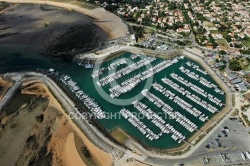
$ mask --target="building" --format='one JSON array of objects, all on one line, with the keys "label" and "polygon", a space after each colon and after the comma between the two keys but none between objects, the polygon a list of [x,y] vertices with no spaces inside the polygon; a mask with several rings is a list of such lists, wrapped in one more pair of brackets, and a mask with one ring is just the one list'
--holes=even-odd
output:
[{"label": "building", "polygon": [[237,75],[235,74],[230,74],[226,77],[230,80],[228,81],[231,81],[237,78]]},{"label": "building", "polygon": [[248,87],[247,89],[247,86],[242,82],[238,84],[236,84],[236,87],[240,92],[247,91]]},{"label": "building", "polygon": [[248,28],[245,30],[245,34],[249,37],[250,37],[250,28]]},{"label": "building", "polygon": [[225,66],[225,64],[221,62],[219,62],[213,65],[217,68],[219,68]]},{"label": "building", "polygon": [[222,39],[223,37],[223,35],[221,34],[211,34],[214,39]]},{"label": "building", "polygon": [[245,76],[246,75],[244,71],[241,70],[239,73],[240,75]]},{"label": "building", "polygon": [[136,38],[134,34],[132,34],[130,35],[131,43],[132,44],[136,44]]},{"label": "building", "polygon": [[250,83],[244,80],[243,81],[244,83],[247,87],[248,89],[250,87]]},{"label": "building", "polygon": [[241,83],[243,81],[239,78],[237,78],[233,80],[232,83],[235,84]]}]

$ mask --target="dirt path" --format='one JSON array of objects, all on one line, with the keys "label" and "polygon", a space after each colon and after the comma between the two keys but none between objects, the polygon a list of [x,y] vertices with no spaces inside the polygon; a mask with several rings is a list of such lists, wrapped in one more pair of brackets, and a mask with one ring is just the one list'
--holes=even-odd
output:
[{"label": "dirt path", "polygon": [[109,39],[114,39],[126,36],[128,29],[125,23],[123,23],[119,17],[114,14],[109,12],[102,8],[98,8],[92,9],[92,10],[81,7],[80,6],[64,2],[57,2],[42,0],[5,0],[6,2],[13,3],[27,3],[42,4],[46,4],[63,8],[70,10],[73,10],[78,12],[92,17],[96,19],[98,21],[94,23],[102,28],[108,35]]}]

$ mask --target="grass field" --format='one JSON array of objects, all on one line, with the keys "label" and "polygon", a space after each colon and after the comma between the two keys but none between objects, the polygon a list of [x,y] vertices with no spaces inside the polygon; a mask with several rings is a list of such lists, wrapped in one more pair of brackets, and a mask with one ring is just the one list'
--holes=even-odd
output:
[{"label": "grass field", "polygon": [[221,40],[217,40],[217,44],[220,46],[224,46],[228,47],[228,46],[227,42],[223,39]]},{"label": "grass field", "polygon": [[247,61],[245,57],[242,58],[238,60],[240,61],[238,61],[240,65],[243,70],[248,70],[249,68],[249,62]]},{"label": "grass field", "polygon": [[217,30],[211,30],[209,31],[213,34],[218,34],[221,33]]},{"label": "grass field", "polygon": [[250,38],[248,37],[247,39],[242,41],[242,43],[248,47],[249,49],[250,47]]},{"label": "grass field", "polygon": [[207,22],[204,24],[208,27],[214,27],[214,24],[211,22]]}]

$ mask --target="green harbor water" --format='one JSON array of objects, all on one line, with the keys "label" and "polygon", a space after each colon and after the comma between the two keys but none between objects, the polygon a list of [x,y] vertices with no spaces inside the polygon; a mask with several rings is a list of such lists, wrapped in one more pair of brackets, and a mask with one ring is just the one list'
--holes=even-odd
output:
[{"label": "green harbor water", "polygon": [[[62,74],[70,75],[72,79],[78,83],[79,87],[97,101],[101,108],[106,112],[117,113],[124,107],[132,112],[139,112],[131,105],[124,105],[124,106],[113,104],[109,102],[113,98],[102,98],[97,91],[96,87],[101,88],[109,94],[108,90],[111,86],[109,85],[102,87],[97,86],[91,77],[92,69],[86,69],[82,66],[78,66],[76,63],[59,61],[46,56],[42,56],[34,50],[28,50],[25,48],[15,47],[15,50],[11,47],[1,45],[0,48],[0,73],[23,71],[33,71],[39,68],[45,69],[54,68]],[[170,90],[195,107],[210,118],[214,115],[196,103],[192,102],[192,101],[162,82],[160,79],[166,76],[174,82],[188,90],[192,93],[194,93],[193,91],[170,77],[170,73],[174,72],[185,79],[202,88],[225,103],[225,95],[221,95],[197,82],[187,76],[178,69],[182,65],[186,68],[202,76],[211,82],[217,85],[210,75],[205,75],[184,64],[188,61],[192,62],[199,66],[203,69],[200,65],[190,59],[184,58],[184,59],[154,75],[153,81],[158,83]],[[118,127],[122,128],[127,133],[133,136],[133,137],[149,147],[158,148],[173,148],[178,147],[181,145],[172,139],[170,134],[164,134],[157,140],[151,141],[136,128],[131,125],[127,120],[122,117],[121,118],[105,119],[99,120],[99,122],[106,130],[110,132]],[[167,98],[152,88],[151,87],[150,92],[161,98],[166,103],[185,116],[193,122],[200,128],[204,123],[187,112]],[[142,94],[140,93],[143,89],[146,81],[143,81],[131,91],[117,98],[121,99],[125,99],[134,98],[132,99],[140,98]],[[192,136],[195,132],[191,133],[187,130],[175,120],[164,117],[166,122],[173,126],[177,130],[179,131],[188,138]],[[158,134],[161,130],[151,122],[145,118],[141,120],[155,133]],[[162,112],[162,110],[157,107],[147,99],[144,98],[139,101],[149,106],[154,112]],[[147,69],[145,68],[141,68],[129,74],[128,76],[118,79],[118,83],[122,82],[131,77]],[[113,61],[123,57],[127,58],[130,57],[130,53],[126,53],[114,59],[106,62],[101,66],[106,67]],[[164,59],[158,59],[153,62],[153,66],[159,63]],[[207,102],[220,110],[222,109],[206,99]],[[196,95],[205,100],[205,98],[195,92]],[[121,65],[118,69],[125,67],[127,65]],[[106,73],[102,77],[108,74]]]}]

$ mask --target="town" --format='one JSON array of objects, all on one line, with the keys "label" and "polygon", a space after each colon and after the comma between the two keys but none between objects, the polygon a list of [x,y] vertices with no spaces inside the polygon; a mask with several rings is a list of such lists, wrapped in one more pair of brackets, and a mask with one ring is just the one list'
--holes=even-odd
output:
[{"label": "town", "polygon": [[[214,1],[210,0],[177,0],[167,1],[163,0],[149,1],[145,1],[141,2],[137,1],[114,1],[110,2],[105,0],[95,1],[89,1],[90,2],[100,5],[106,9],[120,16],[126,22],[133,26],[135,31],[136,37],[138,40],[137,46],[159,48],[164,49],[168,48],[170,44],[173,44],[173,37],[175,42],[180,45],[188,45],[197,46],[201,48],[226,52],[229,53],[239,53],[246,54],[250,52],[250,22],[248,9],[249,1],[245,0],[240,1],[238,0],[218,0]],[[152,39],[152,37],[155,32],[157,39]]]}]

